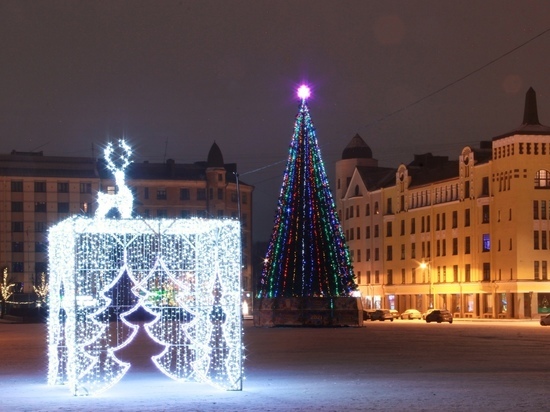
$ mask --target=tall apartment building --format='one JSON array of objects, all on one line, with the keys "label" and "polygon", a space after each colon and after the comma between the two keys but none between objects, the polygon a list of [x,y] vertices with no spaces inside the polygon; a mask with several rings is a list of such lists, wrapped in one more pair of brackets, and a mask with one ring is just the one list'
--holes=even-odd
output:
[{"label": "tall apartment building", "polygon": [[336,203],[353,259],[354,269],[366,307],[386,307],[401,310],[412,308],[424,311],[432,307],[446,308],[459,317],[528,318],[550,311],[550,282],[548,276],[550,229],[550,127],[539,124],[535,92],[530,88],[526,96],[523,123],[516,129],[480,144],[480,148],[464,147],[455,160],[429,154],[416,155],[411,163],[394,168],[379,167],[368,146],[358,134],[343,151],[342,158],[336,165]]},{"label": "tall apartment building", "polygon": [[[107,169],[104,160],[84,157],[68,157],[46,156],[41,152],[33,153],[14,152],[0,156],[0,268],[7,267],[12,281],[16,283],[16,292],[30,293],[43,272],[47,272],[47,231],[50,226],[72,215],[81,214],[92,216],[97,208],[97,191],[112,192],[116,190],[112,173]],[[251,248],[252,242],[252,197],[253,187],[238,180],[236,164],[225,164],[219,146],[215,142],[209,151],[207,160],[190,164],[178,164],[170,159],[165,163],[131,163],[126,170],[127,185],[134,192],[134,215],[151,218],[157,217],[178,218],[196,217],[211,218],[241,218],[243,251],[242,285],[245,290],[251,290],[252,284]]]}]

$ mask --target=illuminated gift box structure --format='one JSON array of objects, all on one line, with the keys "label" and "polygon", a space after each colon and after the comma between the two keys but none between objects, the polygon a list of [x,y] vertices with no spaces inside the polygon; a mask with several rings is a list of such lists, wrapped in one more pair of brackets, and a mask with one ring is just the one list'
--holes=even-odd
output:
[{"label": "illuminated gift box structure", "polygon": [[151,359],[161,372],[176,380],[206,382],[222,389],[242,390],[242,336],[240,272],[241,262],[240,223],[234,220],[198,219],[109,219],[104,214],[92,218],[72,217],[50,228],[49,241],[50,276],[49,357],[48,384],[68,384],[74,395],[96,394],[109,388],[122,378],[131,365],[118,359],[116,351],[130,344],[140,328],[127,317],[142,307],[150,316],[143,326],[151,339],[166,348]]}]

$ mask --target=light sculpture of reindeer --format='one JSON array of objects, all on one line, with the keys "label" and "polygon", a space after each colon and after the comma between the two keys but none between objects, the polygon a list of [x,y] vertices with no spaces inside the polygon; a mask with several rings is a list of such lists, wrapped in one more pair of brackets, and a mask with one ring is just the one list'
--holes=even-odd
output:
[{"label": "light sculpture of reindeer", "polygon": [[98,218],[105,218],[109,212],[114,208],[118,210],[121,218],[128,219],[132,218],[133,202],[133,195],[130,189],[126,186],[124,169],[130,164],[131,148],[124,140],[119,140],[119,148],[121,149],[120,162],[118,166],[112,157],[115,151],[110,141],[105,149],[104,155],[108,169],[112,171],[114,176],[117,190],[115,194],[98,192],[98,207],[95,216]]}]

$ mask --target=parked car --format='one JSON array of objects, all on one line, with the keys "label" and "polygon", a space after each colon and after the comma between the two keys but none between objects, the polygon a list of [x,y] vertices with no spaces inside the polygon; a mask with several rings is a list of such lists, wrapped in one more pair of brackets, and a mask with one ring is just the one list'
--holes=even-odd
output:
[{"label": "parked car", "polygon": [[453,321],[453,317],[450,311],[443,309],[433,309],[426,317],[426,323],[435,322],[439,323],[444,322],[449,322],[451,325]]},{"label": "parked car", "polygon": [[379,309],[372,313],[371,320],[372,321],[378,320],[381,321],[389,320],[393,322],[394,318],[390,310],[386,309]]},{"label": "parked car", "polygon": [[363,319],[364,321],[369,320],[373,319],[372,318],[373,313],[377,310],[374,309],[367,309],[363,310]]},{"label": "parked car", "polygon": [[540,325],[545,326],[549,326],[550,324],[550,314],[543,316],[540,318]]},{"label": "parked car", "polygon": [[436,309],[428,309],[428,310],[422,313],[422,319],[425,320],[428,314],[429,314],[434,310]]},{"label": "parked car", "polygon": [[394,320],[395,319],[399,319],[400,317],[400,315],[398,311],[393,309],[390,309],[390,313],[392,314]]},{"label": "parked car", "polygon": [[422,319],[422,315],[419,310],[413,309],[407,309],[407,310],[402,313],[401,312],[400,318],[402,319],[406,319],[411,320],[418,319],[418,320]]}]

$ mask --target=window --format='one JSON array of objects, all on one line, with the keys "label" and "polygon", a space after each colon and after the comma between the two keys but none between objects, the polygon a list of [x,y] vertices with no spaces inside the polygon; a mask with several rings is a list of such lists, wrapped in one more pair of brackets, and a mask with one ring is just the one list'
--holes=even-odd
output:
[{"label": "window", "polygon": [[183,218],[186,219],[186,218],[190,218],[191,216],[191,214],[189,210],[182,210],[180,215],[182,219]]},{"label": "window", "polygon": [[214,193],[213,188],[209,188],[209,200],[213,200],[214,196]]},{"label": "window", "polygon": [[23,212],[23,202],[11,202],[11,211],[14,212]]},{"label": "window", "polygon": [[489,252],[490,250],[490,235],[488,234],[483,234],[482,237],[482,252]]},{"label": "window", "polygon": [[469,237],[465,237],[465,254],[470,254],[470,237],[468,236]]},{"label": "window", "polygon": [[538,170],[535,176],[535,188],[550,188],[550,172],[546,170]]},{"label": "window", "polygon": [[436,214],[436,230],[440,230],[440,214]]},{"label": "window", "polygon": [[197,213],[197,217],[202,218],[206,218],[207,216],[207,211],[205,210],[198,210]]},{"label": "window", "polygon": [[387,214],[393,214],[392,201],[391,197],[390,199],[389,197],[387,200]]},{"label": "window", "polygon": [[541,219],[545,220],[547,219],[547,215],[546,202],[547,201],[543,200],[541,202],[541,211],[540,209],[541,215]]},{"label": "window", "polygon": [[470,198],[470,181],[468,180],[469,181],[465,181],[464,186],[464,197],[466,198]]},{"label": "window", "polygon": [[430,229],[431,224],[430,226],[430,220],[431,222],[430,216],[427,216],[426,219],[426,231],[429,232],[430,232],[431,228]]},{"label": "window", "polygon": [[417,268],[413,267],[411,273],[412,276],[411,283],[414,284],[416,283],[416,269]]},{"label": "window", "polygon": [[446,213],[442,213],[441,229],[444,230],[446,230]]},{"label": "window", "polygon": [[490,263],[483,263],[483,281],[490,281]]},{"label": "window", "polygon": [[370,216],[370,204],[366,204],[366,216]]},{"label": "window", "polygon": [[371,235],[370,226],[367,226],[366,229],[366,239],[370,239]]},{"label": "window", "polygon": [[387,274],[387,283],[388,285],[392,285],[393,283],[393,271],[390,269],[388,269]]},{"label": "window", "polygon": [[360,229],[362,228],[358,227],[356,228],[357,236],[356,234],[356,239],[359,240],[361,239],[361,233]]},{"label": "window", "polygon": [[11,192],[23,192],[23,182],[21,181],[12,181],[11,184]]},{"label": "window", "polygon": [[374,260],[377,261],[379,260],[379,248],[375,248],[375,253]]},{"label": "window", "polygon": [[464,225],[465,227],[469,227],[470,225],[470,209],[465,209],[464,221]]},{"label": "window", "polygon": [[35,205],[35,212],[41,213],[45,213],[47,211],[47,207],[46,202],[36,202]]},{"label": "window", "polygon": [[190,200],[190,190],[187,188],[181,188],[180,191],[180,200]]},{"label": "window", "polygon": [[24,252],[24,243],[22,242],[12,242],[12,252],[16,253],[20,252]]},{"label": "window", "polygon": [[388,237],[392,237],[392,222],[387,222],[386,225],[386,236]]},{"label": "window", "polygon": [[542,272],[542,280],[548,280],[547,269],[547,261],[543,261],[541,262]]},{"label": "window", "polygon": [[547,250],[548,249],[547,238],[547,232],[545,231],[541,231],[541,247],[543,250]]},{"label": "window", "polygon": [[387,261],[392,261],[393,257],[393,250],[391,245],[388,245],[387,248],[387,257],[386,255]]},{"label": "window", "polygon": [[23,222],[12,222],[11,225],[12,226],[11,231],[14,232],[23,232],[24,230],[24,226]]},{"label": "window", "polygon": [[400,224],[400,235],[403,236],[405,235],[405,222],[403,219]]},{"label": "window", "polygon": [[481,208],[481,223],[489,223],[489,205],[483,205]]},{"label": "window", "polygon": [[458,255],[458,238],[453,238],[452,241],[452,254],[454,255]]},{"label": "window", "polygon": [[465,267],[465,274],[464,272],[465,278],[465,282],[471,282],[471,266],[470,264],[466,264]]},{"label": "window", "polygon": [[197,200],[202,200],[202,201],[206,200],[206,189],[202,188],[198,188],[200,189],[197,189]]},{"label": "window", "polygon": [[379,237],[379,225],[375,225],[374,228],[374,236],[375,238]]},{"label": "window", "polygon": [[539,248],[539,231],[535,230],[533,234],[533,241],[534,239],[533,248],[536,250],[540,249]]},{"label": "window", "polygon": [[34,191],[37,193],[42,192],[46,192],[46,182],[35,182],[34,185]]},{"label": "window", "polygon": [[411,259],[415,259],[416,257],[416,243],[411,243]]},{"label": "window", "polygon": [[82,202],[80,205],[80,213],[86,215],[91,214],[92,212],[92,210],[91,205],[87,202]]},{"label": "window", "polygon": [[237,197],[237,193],[235,192],[231,192],[231,202],[236,203],[237,203],[238,198]]},{"label": "window", "polygon": [[446,256],[446,239],[442,239],[442,256]]},{"label": "window", "polygon": [[458,277],[458,265],[453,265],[453,277],[455,282],[459,282],[460,281]]},{"label": "window", "polygon": [[404,260],[405,258],[405,245],[403,244],[401,244],[401,260]]},{"label": "window", "polygon": [[436,256],[440,256],[441,251],[440,250],[440,240],[437,240],[436,243]]},{"label": "window", "polygon": [[46,253],[47,251],[47,244],[43,242],[35,242],[35,252],[38,253]]},{"label": "window", "polygon": [[40,233],[46,232],[47,230],[47,223],[45,222],[35,222],[35,232]]},{"label": "window", "polygon": [[378,215],[379,213],[379,206],[378,202],[375,202],[374,207],[374,214]]},{"label": "window", "polygon": [[158,209],[157,212],[157,217],[160,218],[167,218],[168,216],[167,210],[165,209]]},{"label": "window", "polygon": [[538,261],[534,261],[534,279],[536,280],[540,280],[540,262]]},{"label": "window", "polygon": [[483,177],[482,180],[482,191],[481,195],[484,196],[488,196],[489,194],[489,178],[487,177]]},{"label": "window", "polygon": [[20,273],[24,272],[24,263],[22,262],[12,262],[12,272],[15,273]]},{"label": "window", "polygon": [[157,190],[157,194],[156,196],[157,200],[166,200],[167,198],[167,193],[165,188],[160,188],[158,189]]},{"label": "window", "polygon": [[217,190],[217,196],[218,200],[223,200],[224,198],[223,193],[223,189],[219,188]]},{"label": "window", "polygon": [[247,193],[242,193],[241,196],[242,204],[247,204],[248,202],[248,198]]},{"label": "window", "polygon": [[57,185],[57,189],[58,193],[69,193],[69,183],[67,182],[58,182]]},{"label": "window", "polygon": [[361,249],[358,249],[357,252],[357,262],[361,262]]},{"label": "window", "polygon": [[539,218],[539,202],[536,200],[534,200],[533,203],[533,219],[538,220]]},{"label": "window", "polygon": [[366,249],[366,261],[370,261],[371,259],[371,251],[370,249]]},{"label": "window", "polygon": [[415,218],[412,218],[411,221],[411,229],[410,233],[413,234],[415,234]]},{"label": "window", "polygon": [[44,273],[47,272],[47,262],[35,262],[35,273],[38,274]]},{"label": "window", "polygon": [[91,193],[91,189],[92,187],[91,183],[80,183],[80,193],[83,194],[87,194]]},{"label": "window", "polygon": [[69,203],[67,202],[58,202],[57,208],[57,212],[60,213],[69,213]]},{"label": "window", "polygon": [[457,211],[453,211],[452,214],[452,228],[457,228],[458,226],[458,213]]}]

